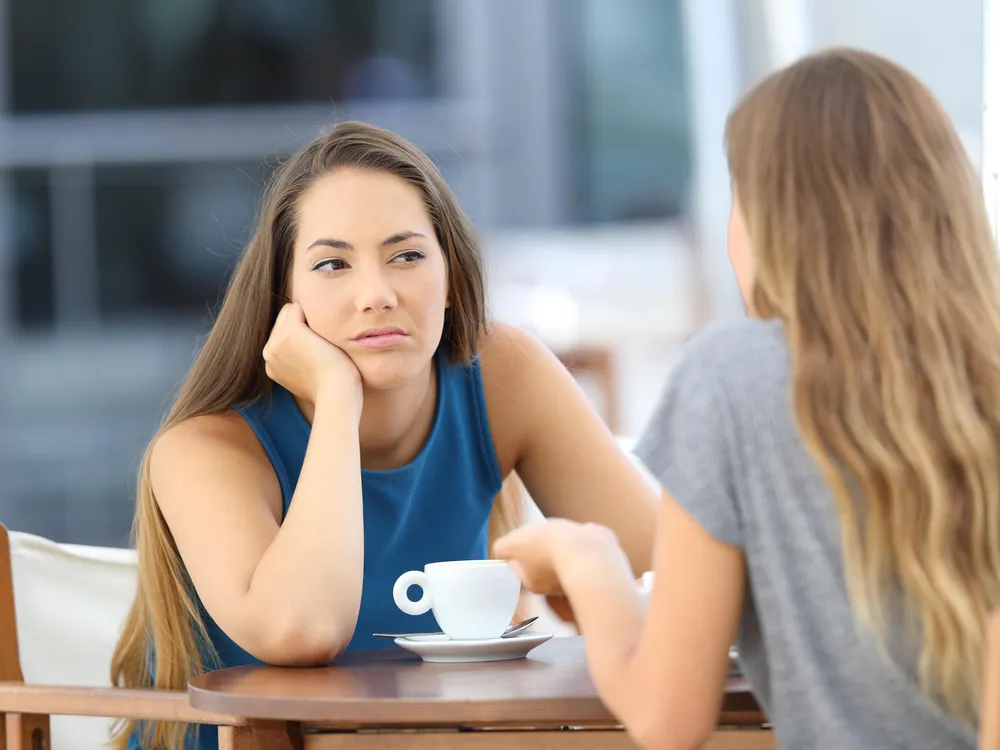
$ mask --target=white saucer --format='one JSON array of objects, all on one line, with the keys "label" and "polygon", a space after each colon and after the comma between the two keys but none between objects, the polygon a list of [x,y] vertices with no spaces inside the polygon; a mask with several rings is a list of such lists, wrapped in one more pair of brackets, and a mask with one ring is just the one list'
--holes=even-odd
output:
[{"label": "white saucer", "polygon": [[524,658],[532,650],[553,637],[552,633],[527,631],[521,634],[507,638],[457,641],[442,635],[419,636],[394,639],[397,645],[418,655],[426,662],[444,663],[487,662],[510,660]]}]

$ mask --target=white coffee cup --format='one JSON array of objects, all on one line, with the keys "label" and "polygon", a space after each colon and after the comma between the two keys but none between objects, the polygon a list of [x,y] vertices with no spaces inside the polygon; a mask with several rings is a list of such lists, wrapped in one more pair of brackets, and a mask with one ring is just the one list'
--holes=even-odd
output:
[{"label": "white coffee cup", "polygon": [[[393,589],[393,597],[397,607],[405,613],[416,616],[432,611],[442,631],[452,640],[475,640],[499,638],[510,624],[517,607],[520,591],[520,581],[506,562],[493,560],[439,562],[426,565],[423,571],[408,571],[398,578]],[[415,584],[424,591],[419,601],[411,601],[408,596],[408,589]]]}]

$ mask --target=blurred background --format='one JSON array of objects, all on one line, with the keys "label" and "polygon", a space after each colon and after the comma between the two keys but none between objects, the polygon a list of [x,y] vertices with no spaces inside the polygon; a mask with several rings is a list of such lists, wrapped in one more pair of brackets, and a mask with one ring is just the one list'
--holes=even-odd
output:
[{"label": "blurred background", "polygon": [[743,91],[767,72],[814,48],[846,43],[888,55],[921,76],[942,99],[978,165],[982,147],[983,7],[975,0],[0,0],[0,520],[10,528],[81,544],[125,546],[133,511],[136,464],[190,362],[253,223],[262,184],[279,160],[335,120],[359,118],[396,130],[432,155],[479,229],[488,255],[492,315],[536,332],[569,365],[617,434],[638,434],[684,337],[710,320],[743,315],[724,251],[730,189],[721,142],[726,113]]}]

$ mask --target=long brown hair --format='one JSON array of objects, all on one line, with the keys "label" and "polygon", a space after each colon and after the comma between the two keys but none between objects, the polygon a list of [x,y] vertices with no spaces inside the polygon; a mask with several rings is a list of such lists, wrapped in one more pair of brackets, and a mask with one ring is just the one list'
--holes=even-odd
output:
[{"label": "long brown hair", "polygon": [[[347,167],[376,170],[395,175],[416,188],[422,196],[447,264],[450,305],[445,314],[442,342],[452,362],[466,362],[475,355],[486,321],[483,258],[470,224],[438,170],[425,154],[401,138],[385,130],[359,122],[343,122],[299,150],[275,172],[266,191],[256,228],[234,272],[218,316],[157,435],[194,416],[225,413],[237,404],[255,401],[268,395],[271,385],[262,365],[261,353],[285,296],[296,229],[296,211],[299,197],[315,180],[334,169]],[[149,458],[155,436],[141,461],[133,535],[138,553],[138,590],[114,652],[111,671],[113,685],[184,690],[189,679],[204,670],[213,655],[203,652],[207,637],[182,560],[160,512],[149,480]],[[496,500],[490,522],[491,539],[518,523],[520,499],[515,480],[509,480]],[[143,723],[144,747],[177,748],[183,743],[187,727],[172,723]],[[116,726],[112,746],[125,750],[137,722],[125,721]]]},{"label": "long brown hair", "polygon": [[728,121],[726,140],[734,189],[745,215],[756,267],[751,307],[756,315],[784,320],[793,360],[791,389],[796,420],[806,444],[832,490],[840,520],[846,580],[855,615],[885,643],[893,591],[902,592],[902,618],[919,639],[918,679],[924,692],[969,726],[977,721],[986,614],[1000,602],[1000,265],[977,175],[947,115],[928,89],[906,70],[871,53],[835,48],[803,59],[763,81],[740,102]]}]

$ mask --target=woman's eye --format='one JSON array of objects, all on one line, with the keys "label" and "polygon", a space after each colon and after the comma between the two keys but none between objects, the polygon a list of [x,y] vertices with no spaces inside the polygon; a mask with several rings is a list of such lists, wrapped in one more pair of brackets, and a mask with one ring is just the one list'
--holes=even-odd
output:
[{"label": "woman's eye", "polygon": [[415,250],[406,251],[399,254],[392,259],[393,262],[399,262],[406,264],[415,262],[424,258],[425,256],[422,252]]},{"label": "woman's eye", "polygon": [[312,268],[313,271],[320,270],[330,272],[342,270],[349,267],[347,263],[343,260],[338,258],[323,260],[315,264]]}]

